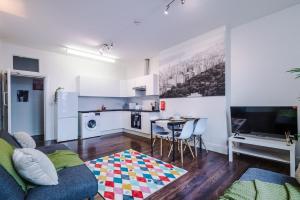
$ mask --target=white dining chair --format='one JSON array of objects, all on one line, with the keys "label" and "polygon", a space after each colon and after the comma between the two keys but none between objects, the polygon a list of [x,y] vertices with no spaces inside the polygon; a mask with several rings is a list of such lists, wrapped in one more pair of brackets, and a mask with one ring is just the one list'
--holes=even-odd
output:
[{"label": "white dining chair", "polygon": [[155,124],[153,124],[153,134],[155,135],[152,145],[154,147],[156,139],[159,138],[160,138],[160,153],[161,157],[163,153],[163,139],[167,140],[168,141],[169,141],[170,131],[168,131],[163,127],[159,125]]},{"label": "white dining chair", "polygon": [[[188,142],[188,141],[191,137],[194,131],[194,120],[189,120],[191,121],[187,121],[184,125],[181,132],[180,131],[180,135],[176,136],[175,137],[178,142],[179,142],[180,147],[181,159],[182,164],[183,162],[183,154],[184,150],[183,147],[183,143],[185,143],[188,147],[194,159],[195,157],[193,153],[192,149]],[[171,148],[168,155],[169,157],[174,148],[172,144],[171,143]]]},{"label": "white dining chair", "polygon": [[[208,153],[208,151],[205,144],[203,140],[203,137],[201,137],[205,134],[207,127],[208,118],[200,118],[197,122],[193,133],[194,139],[195,154],[197,158],[197,142],[199,142],[199,146],[202,151],[202,145],[203,145],[207,153]],[[198,136],[199,140],[200,141],[196,140]]]}]

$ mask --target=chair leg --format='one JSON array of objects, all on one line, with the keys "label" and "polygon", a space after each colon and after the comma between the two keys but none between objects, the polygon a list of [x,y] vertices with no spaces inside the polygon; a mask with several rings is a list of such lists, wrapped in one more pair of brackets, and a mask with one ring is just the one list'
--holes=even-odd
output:
[{"label": "chair leg", "polygon": [[195,158],[194,154],[191,147],[188,142],[187,140],[186,142],[187,146],[188,146],[193,158]]},{"label": "chair leg", "polygon": [[171,144],[171,146],[168,156],[169,158],[173,149],[173,144]]},{"label": "chair leg", "polygon": [[163,151],[163,138],[161,138],[160,147],[160,154],[162,157]]},{"label": "chair leg", "polygon": [[206,146],[202,138],[201,137],[201,141],[206,151],[207,154],[208,152],[207,147]]},{"label": "chair leg", "polygon": [[152,145],[154,147],[156,139],[156,137],[155,135]]},{"label": "chair leg", "polygon": [[183,142],[184,141],[180,140],[180,146],[181,152],[180,150],[181,154],[181,162],[183,165]]},{"label": "chair leg", "polygon": [[196,136],[194,136],[194,145],[195,155],[197,158],[197,149],[196,140]]},{"label": "chair leg", "polygon": [[200,142],[199,140],[199,145],[201,153],[202,153],[202,142],[203,144],[202,139],[202,135],[200,135],[199,138]]}]

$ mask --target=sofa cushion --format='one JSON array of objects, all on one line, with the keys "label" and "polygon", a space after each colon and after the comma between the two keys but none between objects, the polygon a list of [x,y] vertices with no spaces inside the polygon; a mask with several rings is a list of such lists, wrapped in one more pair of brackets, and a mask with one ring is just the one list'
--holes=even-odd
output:
[{"label": "sofa cushion", "polygon": [[57,150],[68,150],[70,149],[63,144],[51,144],[53,145],[39,147],[35,148],[41,151],[46,154],[50,154],[55,152]]},{"label": "sofa cushion", "polygon": [[36,144],[33,138],[26,132],[17,132],[13,134],[13,136],[16,140],[22,147],[23,148],[36,148]]},{"label": "sofa cushion", "polygon": [[251,181],[257,179],[255,180],[260,180],[260,181],[272,183],[279,184],[289,183],[293,185],[299,186],[296,180],[296,179],[286,175],[274,172],[267,170],[260,169],[256,168],[249,168],[242,176],[240,179],[242,181]]},{"label": "sofa cushion", "polygon": [[24,191],[22,189],[12,176],[9,175],[5,169],[1,166],[0,167],[0,199],[13,200],[17,200],[24,199],[25,195]]},{"label": "sofa cushion", "polygon": [[95,196],[97,192],[98,188],[97,181],[95,177],[88,168],[84,165],[79,165],[81,166],[77,166],[64,169],[58,172],[59,184],[54,186],[41,186],[34,188],[30,189],[26,197],[27,200],[41,200],[39,199],[48,200],[53,200],[51,199],[60,200],[70,199],[75,200],[81,200],[86,198]]},{"label": "sofa cushion", "polygon": [[13,159],[14,165],[19,174],[25,179],[34,184],[39,185],[57,185],[58,183],[58,178],[56,170],[53,164],[50,160],[45,154],[38,150],[30,148],[24,148],[20,149],[15,149],[13,155]]},{"label": "sofa cushion", "polygon": [[300,164],[299,162],[296,172],[295,177],[298,183],[300,184]]},{"label": "sofa cushion", "polygon": [[13,152],[14,150],[12,146],[4,140],[2,139],[0,139],[0,164],[6,171],[9,175],[13,177],[18,184],[22,187],[23,191],[26,191],[26,185],[22,178],[19,175],[15,169],[12,160]]},{"label": "sofa cushion", "polygon": [[1,138],[3,139],[14,147],[18,148],[22,148],[19,143],[15,140],[13,136],[12,136],[6,131],[1,130],[0,133],[0,138]]}]

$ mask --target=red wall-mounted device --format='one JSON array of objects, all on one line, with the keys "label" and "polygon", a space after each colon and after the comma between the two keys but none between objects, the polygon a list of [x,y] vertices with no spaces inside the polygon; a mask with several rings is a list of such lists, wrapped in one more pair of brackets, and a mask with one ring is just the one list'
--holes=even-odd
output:
[{"label": "red wall-mounted device", "polygon": [[166,108],[166,102],[162,100],[161,102],[160,100],[160,110],[164,111]]}]

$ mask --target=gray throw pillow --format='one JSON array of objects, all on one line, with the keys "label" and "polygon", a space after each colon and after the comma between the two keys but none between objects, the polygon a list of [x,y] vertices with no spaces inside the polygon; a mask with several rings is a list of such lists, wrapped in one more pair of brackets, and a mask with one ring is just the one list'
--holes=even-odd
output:
[{"label": "gray throw pillow", "polygon": [[25,179],[32,183],[39,185],[57,185],[58,183],[58,176],[55,168],[53,164],[50,160],[45,154],[38,150],[29,148],[25,148],[21,149],[15,149],[13,155],[13,160],[14,166],[17,172]]},{"label": "gray throw pillow", "polygon": [[14,137],[17,141],[22,147],[23,148],[36,148],[36,144],[32,137],[27,133],[25,132],[17,132],[13,134]]},{"label": "gray throw pillow", "polygon": [[298,183],[300,184],[300,164],[299,162],[298,167],[296,171],[295,177]]}]

